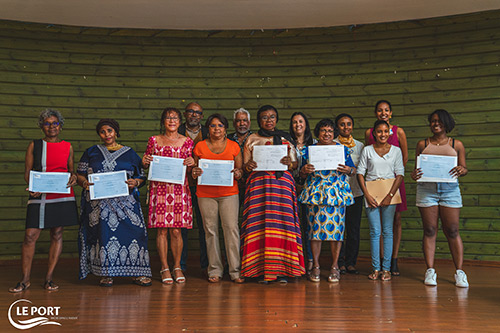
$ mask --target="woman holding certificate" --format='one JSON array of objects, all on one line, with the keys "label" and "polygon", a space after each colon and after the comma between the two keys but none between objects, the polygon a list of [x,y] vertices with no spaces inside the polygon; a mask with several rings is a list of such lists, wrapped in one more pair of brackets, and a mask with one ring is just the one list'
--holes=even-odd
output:
[{"label": "woman holding certificate", "polygon": [[[113,119],[101,119],[96,126],[96,131],[103,143],[89,148],[83,154],[78,165],[78,184],[83,187],[81,206],[81,224],[79,234],[80,266],[80,279],[86,278],[89,273],[102,277],[99,284],[103,287],[111,287],[113,283],[113,278],[123,276],[135,277],[133,282],[141,286],[151,286],[151,271],[147,244],[148,240],[147,231],[140,203],[138,187],[144,184],[145,179],[141,159],[133,149],[115,142],[119,136],[120,128],[118,122]],[[118,196],[92,200],[90,190],[94,183],[88,181],[88,176],[117,171],[126,171],[126,182],[130,194],[123,196]]]},{"label": "woman holding certificate", "polygon": [[[71,187],[67,194],[44,192],[30,192],[27,209],[25,237],[22,246],[22,280],[8,290],[13,293],[22,292],[30,287],[30,276],[33,257],[35,253],[35,246],[42,229],[50,229],[50,241],[48,269],[45,279],[44,288],[48,291],[53,291],[60,288],[52,280],[54,270],[62,250],[62,241],[63,227],[78,224],[77,210],[73,191]],[[76,186],[76,177],[73,173],[73,149],[70,143],[58,138],[65,120],[58,110],[46,109],[39,115],[38,124],[44,134],[44,138],[32,141],[28,146],[25,158],[25,179],[28,184],[31,170],[46,173],[67,173],[63,184],[67,183],[66,187]]]},{"label": "woman holding certificate", "polygon": [[[403,179],[404,169],[401,149],[388,143],[390,135],[390,125],[384,120],[376,120],[372,132],[376,143],[365,147],[361,154],[357,172],[357,177],[360,187],[364,194],[366,205],[366,212],[369,222],[372,264],[373,272],[367,277],[372,280],[380,279],[384,281],[391,281],[391,258],[393,242],[393,222],[396,209],[395,197],[399,197],[398,189]],[[382,233],[384,239],[382,264],[380,260],[380,237]]]},{"label": "woman holding certificate", "polygon": [[[289,130],[294,145],[297,153],[298,163],[298,168],[293,171],[293,174],[296,185],[297,196],[303,190],[304,178],[300,177],[299,173],[302,167],[307,164],[308,146],[317,143],[317,140],[313,138],[308,120],[305,114],[301,112],[294,112],[291,117],[290,121]],[[308,235],[307,205],[300,203],[298,204],[299,210],[299,217],[301,221],[302,233],[302,239],[304,250],[304,255],[307,259],[306,274],[309,274],[313,266],[313,260],[310,242]]]},{"label": "woman holding certificate", "polygon": [[[457,177],[465,176],[468,172],[466,165],[465,149],[462,142],[448,137],[447,134],[453,130],[455,122],[451,115],[445,110],[436,110],[428,116],[432,137],[419,141],[416,148],[416,158],[420,163],[416,162],[416,166],[411,175],[414,181],[418,181],[416,197],[416,204],[419,209],[423,224],[424,231],[423,240],[423,250],[427,268],[424,280],[425,284],[431,286],[437,285],[437,275],[434,268],[434,259],[438,224],[438,220],[441,219],[443,231],[447,239],[456,269],[455,276],[455,286],[460,287],[469,287],[467,276],[462,269],[463,261],[463,246],[459,231],[460,208],[462,207],[462,200]],[[450,172],[448,174],[451,179],[432,179],[433,174],[426,174],[423,159],[429,159],[433,157],[439,157],[440,164],[434,167]],[[450,157],[454,158],[453,164],[446,162]],[[416,168],[420,164],[421,168]]]},{"label": "woman holding certificate", "polygon": [[[392,107],[390,102],[385,100],[379,100],[375,106],[375,115],[377,119],[386,121],[390,127],[390,135],[388,141],[388,143],[401,149],[404,167],[408,160],[408,148],[406,135],[403,129],[395,125],[390,124],[390,120],[392,117]],[[400,274],[397,261],[402,232],[401,219],[401,212],[406,211],[407,209],[405,185],[403,180],[399,188],[401,199],[401,203],[396,206],[396,212],[394,217],[393,230],[393,250],[391,262],[391,274],[398,277]],[[365,133],[365,144],[367,145],[376,143],[373,134],[373,129],[368,129]]]},{"label": "woman holding certificate", "polygon": [[[182,184],[157,181],[150,181],[149,188],[149,221],[148,228],[157,228],[158,231],[156,241],[161,263],[161,278],[163,284],[173,284],[172,272],[177,283],[184,283],[186,280],[181,268],[180,263],[183,244],[181,233],[181,228],[193,228],[191,192],[185,175]],[[194,166],[194,160],[192,156],[193,140],[177,133],[183,117],[178,109],[169,107],[163,111],[160,122],[161,131],[160,135],[150,137],[148,143],[146,151],[142,160],[144,167],[149,167],[153,159],[153,155],[181,159],[184,166],[189,167]],[[171,274],[167,260],[168,248],[168,234],[170,234],[171,249],[174,261],[174,267]]]},{"label": "woman holding certificate", "polygon": [[213,114],[208,117],[205,125],[210,132],[207,139],[198,143],[193,151],[195,162],[198,166],[193,168],[192,173],[194,179],[199,178],[196,192],[205,230],[209,265],[208,270],[209,282],[216,283],[222,279],[224,269],[219,241],[219,215],[224,234],[225,246],[230,278],[237,283],[245,282],[240,276],[240,239],[238,222],[239,206],[239,193],[237,181],[242,177],[242,154],[238,143],[227,139],[228,120],[221,114]]},{"label": "woman holding certificate", "polygon": [[241,238],[242,244],[242,257],[241,276],[250,278],[259,277],[264,284],[272,281],[287,282],[287,277],[297,277],[302,275],[305,271],[299,218],[298,213],[294,180],[290,172],[297,167],[297,160],[296,153],[288,133],[276,129],[278,114],[277,109],[270,105],[265,105],[258,110],[257,119],[260,128],[258,132],[249,136],[244,147],[244,170],[250,174],[247,183],[245,197]]},{"label": "woman holding certificate", "polygon": [[[354,204],[354,199],[350,188],[348,175],[355,174],[356,169],[350,157],[347,147],[333,141],[335,128],[333,121],[329,119],[323,119],[317,123],[314,132],[319,140],[318,145],[309,147],[308,156],[309,163],[303,166],[300,171],[301,177],[308,177],[298,200],[303,203],[308,205],[309,237],[311,241],[313,260],[313,267],[309,275],[310,282],[320,282],[320,271],[319,260],[322,241],[329,241],[333,261],[327,282],[336,283],[340,281],[340,271],[338,265],[338,260],[343,239],[345,226],[345,216],[346,206]],[[316,170],[311,161],[311,156],[317,146],[339,146],[345,164],[330,164],[332,168]]]}]

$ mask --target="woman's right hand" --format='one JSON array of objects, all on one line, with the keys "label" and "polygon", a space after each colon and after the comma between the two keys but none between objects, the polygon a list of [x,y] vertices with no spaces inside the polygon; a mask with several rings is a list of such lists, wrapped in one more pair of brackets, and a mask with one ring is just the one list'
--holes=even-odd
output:
[{"label": "woman's right hand", "polygon": [[148,168],[150,164],[153,161],[153,157],[150,155],[144,155],[142,159],[142,163],[144,168]]},{"label": "woman's right hand", "polygon": [[198,167],[194,167],[192,170],[192,176],[195,180],[198,176],[201,176],[203,172],[203,170],[202,169]]},{"label": "woman's right hand", "polygon": [[416,181],[422,177],[423,173],[423,172],[420,168],[416,168],[412,171],[411,176],[411,178],[415,181]]},{"label": "woman's right hand", "polygon": [[28,190],[30,189],[28,188],[26,188],[26,191],[29,191],[30,195],[32,197],[36,198],[40,196],[42,194],[39,192],[32,192]]},{"label": "woman's right hand", "polygon": [[315,171],[314,165],[310,164],[306,164],[301,168],[300,173],[307,175]]},{"label": "woman's right hand", "polygon": [[247,162],[245,166],[246,171],[250,173],[250,172],[254,172],[252,171],[257,168],[257,163],[255,161],[251,160]]},{"label": "woman's right hand", "polygon": [[86,180],[85,179],[82,185],[83,188],[88,191],[89,190],[89,186],[93,186],[94,184],[95,183],[91,183]]},{"label": "woman's right hand", "polygon": [[378,207],[379,205],[375,199],[370,195],[369,194],[365,194],[365,198],[367,202],[369,207],[374,208]]}]

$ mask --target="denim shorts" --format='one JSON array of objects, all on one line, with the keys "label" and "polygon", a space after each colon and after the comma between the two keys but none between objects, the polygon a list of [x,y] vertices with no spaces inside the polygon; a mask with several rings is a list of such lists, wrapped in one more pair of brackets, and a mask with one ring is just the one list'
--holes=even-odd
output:
[{"label": "denim shorts", "polygon": [[456,183],[443,183],[423,182],[417,184],[416,201],[416,207],[423,207],[440,206],[454,208],[458,208],[462,207],[462,198],[458,182]]}]

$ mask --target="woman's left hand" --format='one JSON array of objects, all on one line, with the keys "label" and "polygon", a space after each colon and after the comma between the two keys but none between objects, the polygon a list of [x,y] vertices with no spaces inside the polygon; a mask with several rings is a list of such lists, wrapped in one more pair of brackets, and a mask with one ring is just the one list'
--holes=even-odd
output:
[{"label": "woman's left hand", "polygon": [[468,172],[467,168],[464,167],[460,165],[459,165],[451,169],[449,173],[454,177],[458,177],[457,178],[461,176],[465,176]]},{"label": "woman's left hand", "polygon": [[136,179],[131,178],[126,181],[126,182],[130,190],[131,189],[132,189],[139,186],[140,184],[140,182]]},{"label": "woman's left hand", "polygon": [[67,184],[67,189],[68,187],[72,187],[76,185],[77,185],[77,175],[73,174],[72,174]]},{"label": "woman's left hand", "polygon": [[387,194],[385,198],[380,202],[379,206],[386,206],[390,205],[392,200],[392,196],[389,195],[391,194]]},{"label": "woman's left hand", "polygon": [[193,157],[188,157],[184,160],[183,164],[189,167],[193,166],[194,164],[195,166],[195,162]]},{"label": "woman's left hand", "polygon": [[280,164],[281,163],[287,166],[290,166],[292,162],[290,157],[289,156],[285,156],[280,160]]},{"label": "woman's left hand", "polygon": [[341,164],[339,164],[337,168],[337,171],[341,173],[347,174],[347,175],[351,174],[351,172],[352,168],[348,166]]},{"label": "woman's left hand", "polygon": [[198,167],[194,167],[192,170],[192,176],[195,180],[198,176],[201,176],[203,172],[203,170],[202,169]]},{"label": "woman's left hand", "polygon": [[234,178],[237,180],[241,179],[241,178],[243,174],[243,173],[242,169],[238,168],[236,168],[231,171],[232,172],[234,173]]}]

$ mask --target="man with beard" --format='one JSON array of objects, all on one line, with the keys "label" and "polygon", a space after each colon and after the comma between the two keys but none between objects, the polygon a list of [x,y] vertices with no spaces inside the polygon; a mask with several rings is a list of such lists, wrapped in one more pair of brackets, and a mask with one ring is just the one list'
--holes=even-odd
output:
[{"label": "man with beard", "polygon": [[[178,132],[182,135],[190,137],[194,142],[194,146],[199,142],[206,139],[208,135],[208,129],[200,124],[203,117],[203,108],[198,103],[192,102],[185,107],[184,115],[186,122],[179,127]],[[207,275],[208,261],[204,228],[196,194],[196,180],[193,179],[191,173],[188,173],[188,180],[192,198],[193,213],[198,227],[200,252],[200,263],[203,276]],[[182,228],[183,247],[181,261],[181,267],[183,271],[185,271],[188,251],[188,229]]]},{"label": "man with beard", "polygon": [[[250,131],[250,114],[247,110],[243,108],[239,108],[234,112],[233,119],[233,125],[236,131],[236,133],[228,134],[228,138],[238,143],[241,149],[242,154],[243,152],[243,148],[246,141],[250,134],[252,134],[252,131]],[[245,191],[246,187],[245,186],[248,174],[244,174],[242,178],[238,181],[239,193],[240,205],[242,206],[244,199]]]}]

